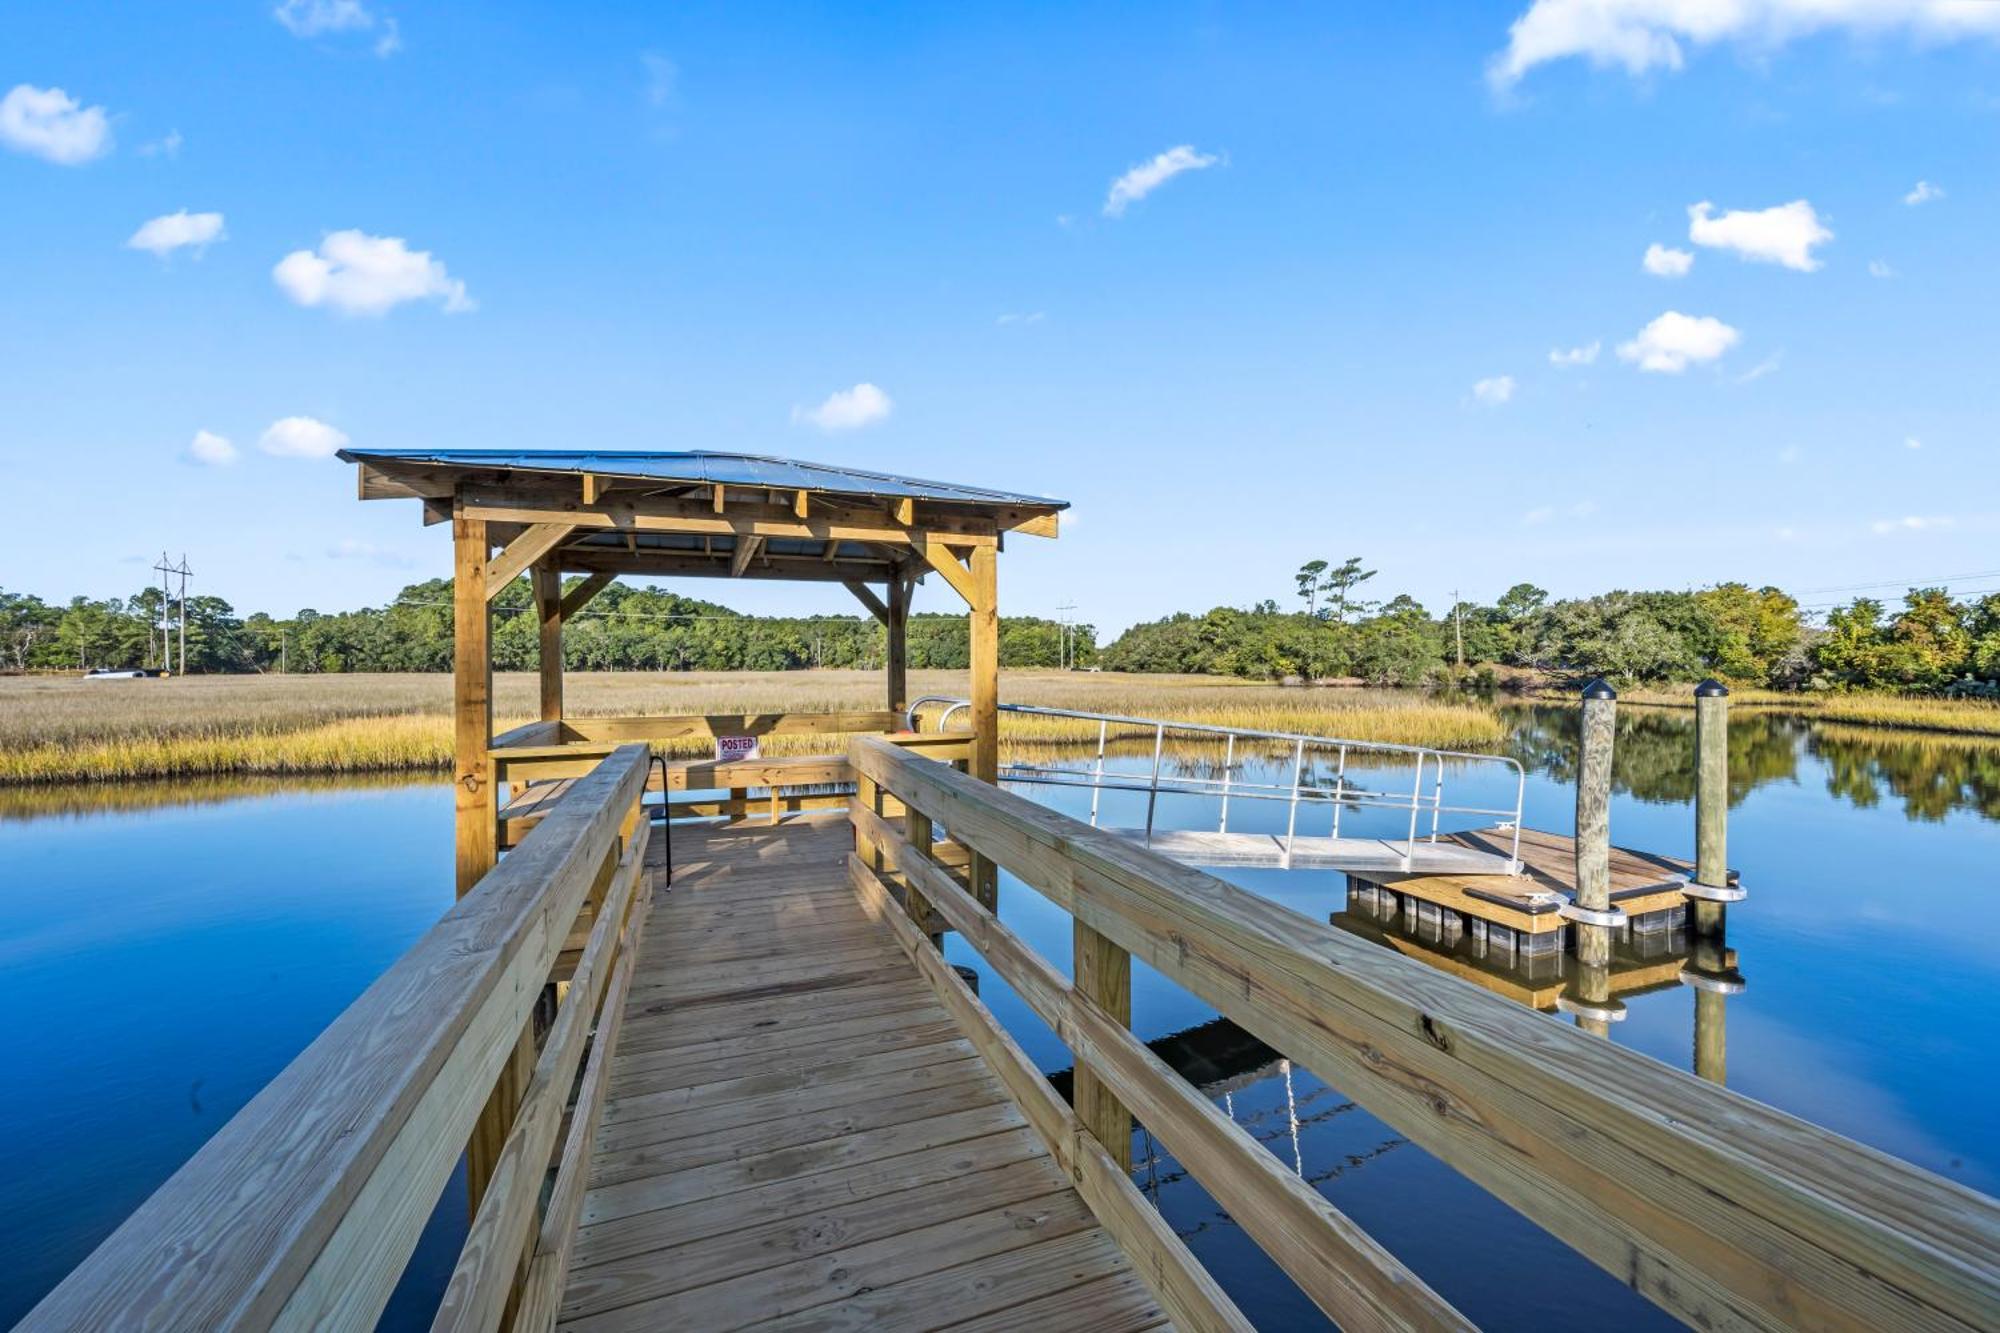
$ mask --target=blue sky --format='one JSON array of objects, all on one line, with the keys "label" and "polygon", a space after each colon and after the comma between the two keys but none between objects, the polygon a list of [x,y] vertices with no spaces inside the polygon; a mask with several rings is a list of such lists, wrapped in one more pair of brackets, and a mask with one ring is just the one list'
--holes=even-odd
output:
[{"label": "blue sky", "polygon": [[[1287,597],[1300,562],[1363,555],[1382,594],[1489,599],[1522,578],[1562,594],[1748,579],[1830,603],[1856,585],[2000,571],[2000,207],[2000,3],[1621,0],[1342,6],[919,7],[440,4],[269,0],[238,4],[11,4],[0,28],[0,586],[49,596],[130,594],[165,547],[241,611],[355,607],[450,567],[446,540],[407,504],[355,502],[351,469],[310,453],[341,433],[359,447],[720,448],[800,457],[1057,494],[1077,506],[1061,541],[1018,540],[1002,563],[1003,607],[1046,614],[1064,600],[1106,629],[1173,610]],[[693,581],[682,590],[755,610],[850,611],[838,591]],[[927,585],[918,608],[955,609],[950,590]],[[818,411],[865,384],[859,410]]]}]

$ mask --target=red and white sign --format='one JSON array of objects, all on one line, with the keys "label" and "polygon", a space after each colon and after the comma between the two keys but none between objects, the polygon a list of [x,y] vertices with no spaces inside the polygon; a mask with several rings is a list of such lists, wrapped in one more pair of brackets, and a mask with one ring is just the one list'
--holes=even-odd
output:
[{"label": "red and white sign", "polygon": [[758,736],[749,735],[745,736],[719,736],[715,738],[715,756],[718,762],[755,761],[761,757]]}]

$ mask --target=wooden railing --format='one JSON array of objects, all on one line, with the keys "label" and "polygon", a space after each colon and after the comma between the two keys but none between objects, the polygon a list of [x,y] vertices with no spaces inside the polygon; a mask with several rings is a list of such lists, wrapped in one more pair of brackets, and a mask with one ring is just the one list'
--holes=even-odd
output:
[{"label": "wooden railing", "polygon": [[[495,1328],[511,1305],[517,1330],[553,1327],[635,948],[646,918],[643,869],[650,827],[639,805],[649,756],[643,746],[625,746],[576,783],[536,829],[28,1315],[23,1329],[373,1327],[503,1074],[517,1058],[561,955],[580,933],[582,944],[481,1197],[436,1321],[439,1329]],[[566,1111],[570,1130],[555,1152]]]},{"label": "wooden railing", "polygon": [[[1465,1326],[1460,1316],[1129,1033],[1129,958],[1137,956],[1689,1324],[1705,1328],[1968,1329],[2000,1327],[2000,1206],[1987,1197],[1749,1099],[1543,1017],[1205,874],[883,742],[858,737],[849,752],[860,783],[850,874],[865,906],[884,920],[1014,1093],[1107,1228],[1132,1253],[1172,1316],[1190,1326],[1233,1326],[1233,1310],[1124,1178],[1133,1112],[1301,1288],[1344,1328]],[[953,926],[1071,1049],[1076,1063],[1074,1112],[1061,1101],[932,946],[912,912]],[[1069,912],[1075,920],[1074,982],[1034,954],[931,856],[938,826]]]},{"label": "wooden railing", "polygon": [[[665,752],[687,749],[686,743],[726,736],[825,736],[828,755],[845,756],[845,739],[854,734],[893,733],[898,744],[922,748],[938,757],[964,760],[970,743],[968,732],[917,734],[899,731],[905,718],[895,711],[847,711],[843,712],[601,717],[582,717],[524,724],[495,737],[489,750],[495,781],[517,792],[526,785],[573,779],[588,771],[620,745],[643,741]],[[846,793],[790,790],[751,802],[742,788],[723,783],[728,793],[720,797],[669,797],[676,817],[740,816],[766,810],[789,812],[845,807]],[[843,757],[826,777],[815,773],[809,787],[852,781]],[[502,824],[496,844],[504,848],[519,840],[518,832]],[[662,773],[656,769],[648,775],[648,791],[662,791]]]}]

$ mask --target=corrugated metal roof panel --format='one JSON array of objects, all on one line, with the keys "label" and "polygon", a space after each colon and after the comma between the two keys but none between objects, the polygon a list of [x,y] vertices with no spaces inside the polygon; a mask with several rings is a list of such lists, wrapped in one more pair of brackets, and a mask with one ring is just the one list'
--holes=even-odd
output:
[{"label": "corrugated metal roof panel", "polygon": [[419,451],[344,449],[337,455],[346,462],[399,463],[426,466],[595,474],[613,477],[730,485],[980,504],[1066,509],[1069,502],[1042,496],[903,477],[796,460],[706,451],[645,452],[633,451],[441,450]]}]

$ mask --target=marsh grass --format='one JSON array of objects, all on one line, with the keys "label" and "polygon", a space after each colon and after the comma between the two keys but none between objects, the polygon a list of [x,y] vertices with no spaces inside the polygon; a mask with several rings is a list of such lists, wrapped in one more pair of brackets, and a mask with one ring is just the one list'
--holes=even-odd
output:
[{"label": "marsh grass", "polygon": [[[2000,702],[1872,693],[1832,694],[1801,694],[1751,689],[1731,693],[1731,706],[1850,725],[1987,737],[2000,736]],[[1620,702],[1653,707],[1693,708],[1692,688],[1681,690],[1641,690],[1620,694]]]},{"label": "marsh grass", "polygon": [[[97,682],[45,677],[0,678],[0,784],[33,784],[232,774],[290,775],[437,771],[450,766],[449,675],[356,675],[220,677]],[[1491,709],[1406,691],[1304,690],[1202,677],[1020,672],[1003,679],[1002,698],[1066,708],[1453,748],[1491,748],[1502,739],[1502,726]],[[566,680],[568,714],[598,716],[865,710],[881,707],[882,678],[872,671],[792,673],[575,673]],[[1095,723],[1007,716],[1002,738],[1025,746],[1096,740]],[[496,730],[530,719],[538,686],[530,673],[495,676]],[[965,676],[949,672],[913,672],[911,695],[966,693]],[[802,752],[838,744],[825,736],[769,737],[771,752]]]}]

